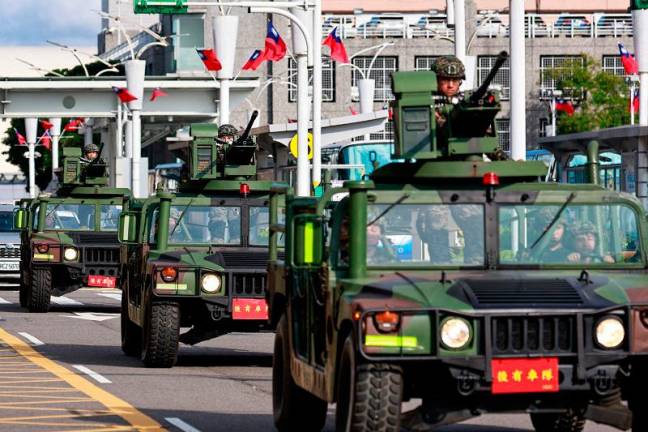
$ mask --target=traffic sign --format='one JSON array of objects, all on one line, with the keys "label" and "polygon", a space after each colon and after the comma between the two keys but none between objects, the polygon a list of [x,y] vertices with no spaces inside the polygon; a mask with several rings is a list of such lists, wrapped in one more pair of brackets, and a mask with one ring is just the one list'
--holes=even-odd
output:
[{"label": "traffic sign", "polygon": [[134,0],[134,12],[137,14],[186,14],[188,11],[187,0]]},{"label": "traffic sign", "polygon": [[[295,134],[291,140],[289,144],[290,151],[292,155],[296,158],[298,157],[298,134]],[[310,161],[313,157],[313,135],[309,131],[308,136],[308,147],[309,149],[308,158]]]}]

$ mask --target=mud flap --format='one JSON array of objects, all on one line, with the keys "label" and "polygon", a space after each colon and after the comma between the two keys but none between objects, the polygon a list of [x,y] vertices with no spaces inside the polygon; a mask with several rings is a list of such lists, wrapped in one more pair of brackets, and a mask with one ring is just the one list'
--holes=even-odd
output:
[{"label": "mud flap", "polygon": [[632,426],[632,412],[624,405],[620,403],[608,406],[594,405],[589,405],[585,413],[586,418],[594,422],[611,426],[623,430],[629,430]]}]

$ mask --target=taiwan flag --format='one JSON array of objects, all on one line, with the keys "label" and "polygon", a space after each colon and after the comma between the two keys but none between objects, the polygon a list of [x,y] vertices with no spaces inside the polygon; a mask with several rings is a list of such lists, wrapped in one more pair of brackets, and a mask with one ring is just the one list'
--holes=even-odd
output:
[{"label": "taiwan flag", "polygon": [[571,101],[568,101],[564,99],[556,99],[556,101],[555,105],[556,111],[560,111],[565,112],[568,116],[572,116],[574,114],[575,110],[573,105]]},{"label": "taiwan flag", "polygon": [[49,121],[47,120],[40,120],[40,123],[43,129],[48,130],[52,128],[53,128],[54,125]]},{"label": "taiwan flag", "polygon": [[639,112],[640,106],[639,90],[635,89],[633,96],[632,101],[629,108],[630,112],[637,113]]},{"label": "taiwan flag", "polygon": [[40,144],[49,150],[51,150],[52,139],[49,130],[47,130],[40,138]]},{"label": "taiwan flag", "polygon": [[168,94],[158,87],[153,90],[149,101],[154,102],[157,98],[161,97],[165,97],[169,95]]},{"label": "taiwan flag", "polygon": [[138,99],[137,98],[137,97],[130,93],[127,88],[122,88],[114,87],[113,85],[112,89],[122,103],[126,103],[131,102]]},{"label": "taiwan flag", "polygon": [[268,21],[267,26],[267,33],[265,41],[265,51],[264,49],[265,58],[270,61],[278,61],[282,59],[286,54],[287,48],[285,43],[277,31],[274,27],[271,21]]},{"label": "taiwan flag", "polygon": [[637,61],[634,56],[629,53],[622,43],[618,43],[619,50],[623,67],[626,75],[633,75],[638,74],[638,65]]},{"label": "taiwan flag", "polygon": [[242,68],[244,70],[256,70],[265,60],[265,54],[260,50],[255,50],[247,61]]},{"label": "taiwan flag", "polygon": [[14,130],[18,143],[18,145],[26,145],[27,143],[26,139],[23,135],[19,133],[17,129],[14,128]]},{"label": "taiwan flag", "polygon": [[72,119],[64,126],[63,131],[66,132],[71,132],[79,129],[79,128],[83,122],[79,119]]},{"label": "taiwan flag", "polygon": [[218,71],[222,69],[222,65],[220,61],[217,57],[216,52],[212,49],[204,49],[202,50],[198,49],[197,52],[201,59],[205,67],[209,71]]},{"label": "taiwan flag", "polygon": [[329,46],[330,50],[330,57],[335,61],[342,63],[349,63],[349,59],[347,54],[346,49],[341,39],[337,34],[337,27],[335,27],[328,36],[323,42],[323,45]]}]

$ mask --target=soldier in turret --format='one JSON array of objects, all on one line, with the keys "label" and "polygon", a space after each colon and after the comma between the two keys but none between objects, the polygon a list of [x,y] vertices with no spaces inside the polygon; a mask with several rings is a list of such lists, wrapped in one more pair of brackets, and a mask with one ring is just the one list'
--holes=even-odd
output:
[{"label": "soldier in turret", "polygon": [[[437,79],[437,91],[438,95],[446,98],[446,103],[457,103],[461,85],[465,77],[465,68],[462,62],[455,56],[450,55],[440,57],[434,64],[432,70],[436,73]],[[436,119],[438,127],[443,127],[447,120],[444,114],[438,108],[435,112]]]},{"label": "soldier in turret", "polygon": [[83,148],[83,156],[79,159],[82,165],[86,165],[96,160],[99,156],[99,148],[95,143],[86,144]]}]

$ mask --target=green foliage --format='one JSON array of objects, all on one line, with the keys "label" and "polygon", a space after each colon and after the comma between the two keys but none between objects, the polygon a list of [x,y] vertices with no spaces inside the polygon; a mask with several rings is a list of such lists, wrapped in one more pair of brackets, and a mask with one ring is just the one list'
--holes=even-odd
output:
[{"label": "green foliage", "polygon": [[560,134],[582,132],[614,127],[630,124],[629,101],[629,90],[628,86],[623,78],[602,70],[592,57],[582,54],[583,61],[577,60],[566,62],[562,67],[547,71],[547,77],[555,80],[557,88],[563,91],[566,96],[573,95],[576,112],[571,116],[561,112],[558,116],[558,130]]},{"label": "green foliage", "polygon": [[[28,151],[27,146],[22,146],[18,145],[18,140],[13,129],[17,129],[21,134],[25,135],[25,123],[23,119],[12,119],[11,126],[6,132],[6,136],[2,142],[10,149],[2,153],[6,158],[5,160],[10,163],[19,167],[27,179],[28,175],[28,159],[23,155]],[[36,152],[41,154],[41,157],[36,158],[36,175],[35,179],[37,187],[41,189],[46,188],[52,178],[51,170],[52,164],[52,156],[51,151],[40,145],[36,146]],[[60,143],[61,146],[76,146],[81,147],[83,144],[83,139],[75,132],[65,132]],[[79,65],[70,69],[58,69],[54,71],[65,76],[86,76],[82,67]],[[93,76],[106,68],[106,66],[99,62],[88,64],[86,66],[90,75]],[[119,72],[107,72],[101,76],[113,76],[124,75],[123,66],[116,66]],[[41,137],[45,131],[39,123],[37,136]],[[62,119],[62,126],[68,123],[71,119]]]}]

